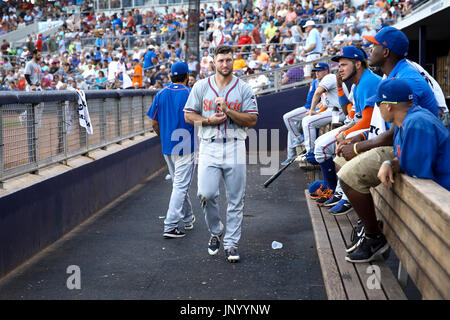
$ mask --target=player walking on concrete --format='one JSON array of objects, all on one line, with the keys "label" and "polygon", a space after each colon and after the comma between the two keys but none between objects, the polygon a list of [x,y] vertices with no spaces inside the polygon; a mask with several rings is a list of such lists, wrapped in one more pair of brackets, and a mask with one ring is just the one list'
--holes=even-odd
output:
[{"label": "player walking on concrete", "polygon": [[185,122],[183,108],[190,94],[190,90],[187,86],[189,71],[188,65],[183,62],[179,62],[172,65],[171,72],[171,78],[173,82],[157,93],[153,102],[147,114],[151,118],[154,131],[161,137],[162,151],[166,160],[173,183],[173,187],[168,209],[164,223],[164,232],[163,236],[166,238],[179,238],[185,236],[185,232],[179,229],[178,225],[181,220],[184,224],[184,230],[189,230],[193,229],[193,224],[195,220],[188,192],[191,183],[194,170],[194,126]]},{"label": "player walking on concrete", "polygon": [[[216,74],[195,83],[184,109],[186,122],[193,124],[200,125],[198,133],[200,142],[199,151],[198,176],[198,193],[205,215],[205,220],[211,236],[208,247],[209,255],[216,255],[219,250],[221,237],[224,233],[223,244],[227,260],[231,262],[238,262],[240,258],[238,251],[238,244],[241,236],[246,178],[246,157],[245,140],[247,135],[246,129],[256,126],[258,115],[256,99],[250,86],[232,75],[233,63],[233,49],[228,46],[219,46],[215,49],[214,65],[216,69]],[[220,217],[218,200],[219,192],[219,184],[223,176],[228,202],[225,228]]]}]

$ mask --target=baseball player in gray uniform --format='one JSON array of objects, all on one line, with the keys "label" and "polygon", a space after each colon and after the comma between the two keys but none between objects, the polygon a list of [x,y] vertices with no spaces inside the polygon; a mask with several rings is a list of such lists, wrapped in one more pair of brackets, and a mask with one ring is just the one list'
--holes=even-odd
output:
[{"label": "baseball player in gray uniform", "polygon": [[[246,178],[246,157],[245,140],[247,136],[246,129],[255,126],[258,118],[258,111],[256,99],[250,86],[233,75],[233,52],[230,46],[219,46],[215,49],[214,56],[215,74],[196,83],[193,88],[184,108],[186,122],[199,126],[198,132],[199,140],[198,181],[198,193],[205,215],[205,220],[211,236],[208,246],[208,251],[210,255],[218,254],[222,234],[226,257],[229,262],[238,262],[240,258],[238,251],[238,244],[241,236]],[[220,218],[218,199],[219,195],[219,186],[222,176],[224,180],[228,202],[226,218],[226,229]]]}]

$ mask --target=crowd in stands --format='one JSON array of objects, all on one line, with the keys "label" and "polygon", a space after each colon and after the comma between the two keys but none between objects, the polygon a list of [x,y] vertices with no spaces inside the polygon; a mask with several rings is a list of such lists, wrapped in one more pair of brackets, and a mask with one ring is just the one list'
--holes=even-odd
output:
[{"label": "crowd in stands", "polygon": [[[88,89],[137,88],[161,88],[169,82],[168,67],[176,61],[186,61],[198,80],[214,73],[211,52],[220,43],[234,46],[236,54],[235,73],[239,76],[273,69],[308,60],[305,45],[308,34],[303,27],[307,21],[313,21],[322,41],[320,56],[332,56],[345,45],[366,46],[363,35],[374,35],[377,30],[411,10],[411,1],[368,0],[356,8],[347,0],[275,0],[244,3],[240,0],[233,1],[227,0],[201,4],[199,20],[200,30],[200,59],[186,54],[187,9],[181,6],[173,8],[168,7],[121,10],[109,16],[103,12],[95,12],[92,8],[92,1],[68,0],[54,2],[36,1],[35,5],[14,1],[5,2],[2,9],[4,20],[9,20],[9,11],[16,9],[15,17],[34,15],[33,19],[46,19],[61,18],[66,7],[72,5],[82,5],[81,15],[68,17],[58,32],[47,37],[37,34],[30,34],[26,42],[14,48],[5,40],[1,43],[0,84],[3,90],[26,90],[26,83],[24,75],[25,65],[31,58],[34,48],[43,54],[40,62],[42,74],[41,85],[42,90],[63,89],[74,87]],[[5,22],[10,32],[17,22]],[[297,77],[303,77],[302,71]]]}]

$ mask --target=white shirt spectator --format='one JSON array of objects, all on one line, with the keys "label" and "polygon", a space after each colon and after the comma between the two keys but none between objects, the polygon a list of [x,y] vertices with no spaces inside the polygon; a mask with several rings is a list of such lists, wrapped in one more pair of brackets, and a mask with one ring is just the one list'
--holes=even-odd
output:
[{"label": "white shirt spectator", "polygon": [[345,41],[347,41],[347,37],[344,30],[342,28],[339,33],[333,39],[333,45],[335,45],[339,46],[341,44]]}]

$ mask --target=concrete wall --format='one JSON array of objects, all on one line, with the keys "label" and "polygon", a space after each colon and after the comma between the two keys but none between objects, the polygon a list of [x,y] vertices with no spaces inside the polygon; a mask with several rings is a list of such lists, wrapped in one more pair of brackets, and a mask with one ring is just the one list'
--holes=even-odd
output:
[{"label": "concrete wall", "polygon": [[60,238],[96,212],[161,168],[165,165],[161,152],[160,140],[157,136],[131,146],[44,180],[0,198],[0,277],[4,275],[40,251]]}]

